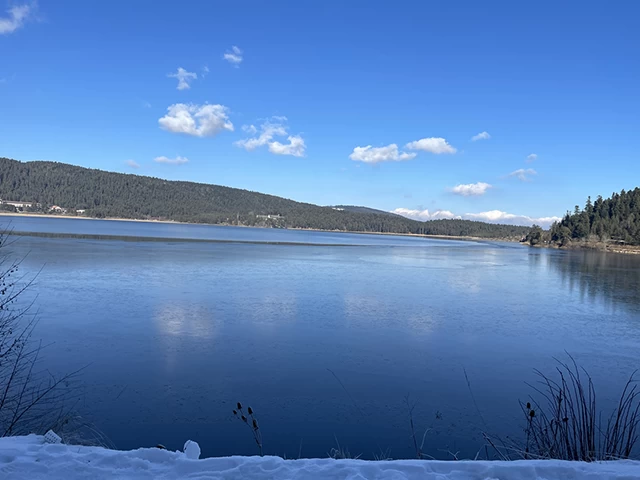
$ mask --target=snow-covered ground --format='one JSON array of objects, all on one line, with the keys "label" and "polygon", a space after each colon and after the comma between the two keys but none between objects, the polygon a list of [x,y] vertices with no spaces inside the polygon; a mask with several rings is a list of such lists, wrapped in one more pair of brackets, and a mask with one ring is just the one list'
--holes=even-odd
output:
[{"label": "snow-covered ground", "polygon": [[118,451],[95,447],[73,446],[58,444],[46,444],[41,436],[30,435],[24,437],[0,438],[0,479],[15,480],[27,479],[32,480],[127,479],[131,480],[152,479],[394,479],[447,480],[552,480],[591,480],[600,479],[633,480],[640,479],[640,462],[627,461],[592,463],[553,461],[516,461],[512,462],[460,461],[423,461],[413,460],[379,461],[318,459],[285,460],[278,457],[234,457],[190,459],[200,453],[195,444],[189,444],[186,453],[149,448],[127,451]]}]

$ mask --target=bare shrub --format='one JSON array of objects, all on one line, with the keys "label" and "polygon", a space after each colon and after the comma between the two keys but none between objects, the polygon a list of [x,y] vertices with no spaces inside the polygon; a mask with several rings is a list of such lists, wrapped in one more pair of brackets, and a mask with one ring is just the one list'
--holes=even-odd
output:
[{"label": "bare shrub", "polygon": [[246,414],[241,403],[237,401],[236,409],[233,410],[234,417],[236,418],[249,427],[250,431],[251,429],[252,436],[259,450],[260,456],[263,456],[263,451],[262,436],[260,428],[256,417],[252,408],[248,406]]},{"label": "bare shrub", "polygon": [[43,367],[39,357],[44,346],[32,338],[37,321],[32,302],[24,302],[24,294],[33,283],[33,279],[28,279],[20,273],[21,262],[14,259],[6,251],[8,237],[5,232],[0,235],[0,437],[37,433],[43,434],[63,417],[67,415],[77,397],[77,391],[71,387],[71,381],[76,375],[78,371],[57,378]]},{"label": "bare shrub", "polygon": [[529,402],[520,404],[527,423],[526,432],[525,454],[538,458],[548,458],[583,461],[611,460],[631,457],[637,440],[640,423],[640,393],[633,373],[624,386],[617,405],[609,416],[603,422],[603,412],[597,408],[596,393],[592,379],[585,369],[578,366],[572,356],[568,363],[558,360],[557,375],[555,379],[536,370],[539,381],[537,386],[531,385],[539,397],[532,396]]}]

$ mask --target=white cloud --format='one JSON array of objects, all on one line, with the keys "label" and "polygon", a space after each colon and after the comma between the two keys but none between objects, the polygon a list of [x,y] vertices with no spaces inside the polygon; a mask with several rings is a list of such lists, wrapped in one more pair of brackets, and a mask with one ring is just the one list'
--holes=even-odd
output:
[{"label": "white cloud", "polygon": [[537,218],[521,215],[512,214],[498,210],[493,210],[491,211],[476,213],[468,213],[464,215],[464,218],[472,220],[476,220],[491,223],[495,223],[530,226],[535,223],[544,227],[548,227],[555,221],[560,221],[561,217],[541,217]]},{"label": "white cloud", "polygon": [[229,120],[227,114],[228,110],[226,106],[208,104],[200,105],[179,103],[169,106],[167,115],[159,119],[158,122],[161,128],[173,133],[182,133],[194,136],[203,137],[214,136],[224,130],[233,131],[234,129],[233,125]]},{"label": "white cloud", "polygon": [[486,140],[490,139],[491,137],[489,133],[485,131],[484,131],[476,135],[474,135],[471,139],[471,141]]},{"label": "white cloud", "polygon": [[396,144],[392,144],[382,147],[373,147],[369,145],[365,147],[355,147],[349,158],[355,161],[360,161],[365,163],[374,164],[381,162],[396,161],[403,161],[410,160],[416,157],[415,153],[400,152]]},{"label": "white cloud", "polygon": [[187,163],[189,161],[188,158],[184,157],[178,156],[175,158],[169,158],[165,156],[155,157],[154,160],[155,162],[159,163],[175,165],[179,165]]},{"label": "white cloud", "polygon": [[193,72],[189,72],[183,68],[179,67],[176,73],[171,74],[167,74],[167,77],[177,79],[178,81],[177,89],[181,90],[190,89],[190,81],[197,79],[197,74]]},{"label": "white cloud", "polygon": [[414,141],[406,144],[405,148],[411,150],[419,150],[429,152],[435,154],[452,154],[458,151],[443,138],[437,137],[429,137]]},{"label": "white cloud", "polygon": [[224,53],[223,58],[233,65],[237,67],[243,61],[242,50],[236,46],[232,46],[231,50]]},{"label": "white cloud", "polygon": [[132,160],[127,160],[125,163],[130,167],[136,169],[140,168],[140,166],[136,161]]},{"label": "white cloud", "polygon": [[532,153],[526,157],[526,161],[529,163],[533,162],[537,159],[538,155],[534,153]]},{"label": "white cloud", "polygon": [[296,157],[300,157],[304,156],[306,146],[302,137],[297,135],[293,136],[288,136],[289,144],[283,144],[277,141],[274,141],[269,144],[269,152],[279,155],[291,155]]},{"label": "white cloud", "polygon": [[479,221],[490,223],[507,224],[514,225],[529,226],[537,224],[545,228],[549,227],[554,221],[560,221],[561,217],[531,217],[523,215],[512,214],[498,210],[476,213],[467,213],[461,216],[453,213],[447,210],[439,210],[432,212],[425,210],[415,210],[403,208],[397,208],[391,212],[413,219],[421,221],[444,219],[463,219]]},{"label": "white cloud", "polygon": [[[306,146],[303,138],[299,135],[289,135],[288,128],[286,124],[287,118],[283,116],[273,116],[262,124],[260,128],[260,134],[256,137],[236,141],[235,145],[248,151],[252,151],[261,146],[268,146],[268,150],[272,153],[278,155],[290,155],[298,157],[304,156]],[[253,125],[243,125],[242,130],[252,135],[258,134],[258,129]],[[275,140],[274,137],[286,137],[289,143],[285,144]]]},{"label": "white cloud", "polygon": [[463,196],[480,196],[485,194],[488,189],[492,188],[492,185],[482,182],[471,184],[460,184],[452,188],[451,191],[452,193]]},{"label": "white cloud", "polygon": [[147,109],[152,107],[151,103],[147,101],[143,101],[142,103],[142,107]]},{"label": "white cloud", "polygon": [[438,210],[431,212],[428,210],[422,210],[401,208],[397,208],[391,212],[400,215],[416,220],[424,221],[428,220],[445,219],[449,219],[460,218],[460,217],[447,210]]},{"label": "white cloud", "polygon": [[209,67],[206,65],[202,67],[202,72],[201,74],[202,78],[205,78],[208,74],[210,71]]},{"label": "white cloud", "polygon": [[0,17],[0,34],[9,34],[14,32],[23,26],[26,21],[32,16],[35,10],[35,1],[34,3],[11,7],[7,11],[9,17]]},{"label": "white cloud", "polygon": [[532,178],[529,178],[538,174],[537,173],[534,169],[528,168],[530,169],[522,169],[522,168],[510,173],[508,176],[511,177],[515,177],[522,181],[528,181]]}]

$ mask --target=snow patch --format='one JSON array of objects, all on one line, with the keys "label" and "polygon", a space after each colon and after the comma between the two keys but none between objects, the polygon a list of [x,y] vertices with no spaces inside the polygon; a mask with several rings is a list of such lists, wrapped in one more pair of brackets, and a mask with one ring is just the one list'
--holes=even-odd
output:
[{"label": "snow patch", "polygon": [[187,440],[183,448],[183,450],[187,458],[196,460],[199,459],[201,452],[199,445],[195,442],[191,440]]},{"label": "snow patch", "polygon": [[130,451],[118,451],[95,447],[73,446],[58,444],[47,444],[42,436],[31,435],[20,437],[0,438],[0,479],[54,480],[107,479],[146,480],[155,479],[329,479],[488,480],[494,479],[507,480],[640,480],[640,462],[624,461],[589,463],[548,460],[503,462],[499,461],[431,461],[413,460],[379,461],[317,459],[285,460],[279,457],[232,457],[210,458],[198,460],[190,457],[201,454],[197,442],[187,441],[183,452],[173,452],[156,448],[147,448]]}]

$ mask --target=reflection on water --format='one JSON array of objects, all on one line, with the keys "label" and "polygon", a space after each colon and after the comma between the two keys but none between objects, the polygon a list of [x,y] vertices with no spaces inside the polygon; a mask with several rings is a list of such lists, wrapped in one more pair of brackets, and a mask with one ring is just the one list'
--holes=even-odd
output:
[{"label": "reflection on water", "polygon": [[595,302],[602,302],[610,311],[615,311],[622,306],[636,312],[640,312],[640,258],[635,255],[629,255],[605,253],[590,251],[573,251],[559,254],[551,254],[544,257],[553,272],[559,274],[563,284],[571,291],[577,291],[582,301]]},{"label": "reflection on water", "polygon": [[154,319],[159,331],[164,334],[170,336],[183,336],[185,335],[203,338],[210,338],[214,332],[214,327],[216,323],[212,313],[204,307],[200,306],[187,306],[175,304],[168,304],[160,307],[155,314]]},{"label": "reflection on water", "polygon": [[211,339],[215,333],[215,329],[219,327],[212,313],[206,307],[195,305],[188,306],[172,303],[161,305],[155,313],[153,320],[160,334],[159,342],[162,352],[161,358],[165,363],[167,373],[175,373],[179,357],[186,338],[198,339],[204,342]]}]

